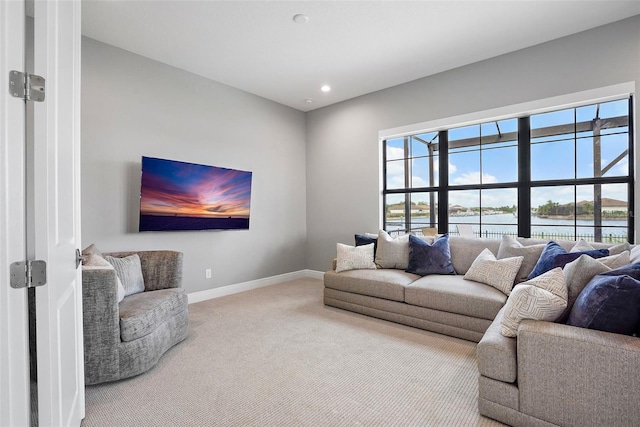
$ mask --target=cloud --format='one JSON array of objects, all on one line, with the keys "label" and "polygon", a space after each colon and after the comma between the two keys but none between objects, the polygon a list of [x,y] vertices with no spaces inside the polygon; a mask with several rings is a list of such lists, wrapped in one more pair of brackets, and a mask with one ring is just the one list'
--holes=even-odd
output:
[{"label": "cloud", "polygon": [[484,183],[482,184],[490,183],[494,183],[498,182],[496,177],[492,175],[483,173],[481,177],[480,171],[475,171],[473,172],[465,173],[458,177],[452,180],[452,184],[456,185],[477,184]]}]

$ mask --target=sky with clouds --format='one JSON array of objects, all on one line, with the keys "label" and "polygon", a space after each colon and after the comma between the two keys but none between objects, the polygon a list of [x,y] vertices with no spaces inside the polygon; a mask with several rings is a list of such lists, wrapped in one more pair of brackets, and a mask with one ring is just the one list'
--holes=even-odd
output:
[{"label": "sky with clouds", "polygon": [[[471,184],[517,182],[517,176],[517,118],[449,130],[449,140],[452,147],[458,141],[479,137],[485,144],[497,135],[514,134],[514,140],[483,145],[483,150],[479,150],[477,145],[449,149],[449,181],[451,186]],[[592,132],[569,133],[533,138],[531,150],[531,181],[544,180],[586,178],[594,176],[594,144]],[[537,129],[553,126],[561,126],[593,120],[597,113],[601,119],[628,115],[628,104],[627,99],[600,104],[587,106],[531,116],[532,135]],[[434,186],[438,185],[438,157],[436,152],[431,160],[425,142],[437,141],[437,132],[418,135],[421,141],[413,140],[411,149],[413,157],[410,161],[412,188],[430,187],[430,166],[433,165]],[[593,200],[593,185],[575,187],[571,186],[532,188],[532,207],[543,205],[549,200],[562,204],[576,201]],[[402,137],[387,141],[387,185],[389,189],[404,188],[404,151]],[[628,133],[619,133],[628,128],[602,129],[601,136],[601,168],[605,167],[628,148]],[[517,189],[482,190],[482,206],[493,207],[517,205]],[[480,206],[480,192],[476,190],[466,191],[449,191],[449,204],[469,207]],[[623,184],[602,185],[602,197],[627,201],[627,187]],[[628,172],[628,154],[613,165],[605,176],[625,176]],[[413,202],[428,201],[427,193],[412,196]],[[402,196],[389,198],[389,202],[402,201]]]},{"label": "sky with clouds", "polygon": [[183,216],[248,218],[250,211],[251,185],[252,173],[243,171],[155,158],[143,157],[142,162],[141,199],[140,212],[144,215],[172,215]]}]

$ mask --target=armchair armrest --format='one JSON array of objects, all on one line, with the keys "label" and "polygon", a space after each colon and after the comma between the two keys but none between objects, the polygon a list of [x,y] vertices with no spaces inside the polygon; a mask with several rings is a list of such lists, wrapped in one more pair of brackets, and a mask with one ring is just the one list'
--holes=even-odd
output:
[{"label": "armchair armrest", "polygon": [[85,377],[87,385],[104,381],[103,378],[110,378],[117,374],[119,367],[118,345],[120,341],[119,308],[118,302],[116,273],[114,269],[98,267],[83,267],[82,272],[83,326],[85,370]]},{"label": "armchair armrest", "polygon": [[180,288],[182,283],[182,275],[183,253],[175,251],[161,250],[157,251],[146,251],[118,252],[106,254],[115,257],[125,257],[130,255],[137,254],[140,258],[145,287],[145,291],[150,291],[171,288]]},{"label": "armchair armrest", "polygon": [[640,417],[640,406],[637,401],[640,387],[640,338],[541,321],[525,320],[519,327],[517,341],[518,369],[518,386],[520,390],[520,410],[524,413],[560,425],[633,425]]}]

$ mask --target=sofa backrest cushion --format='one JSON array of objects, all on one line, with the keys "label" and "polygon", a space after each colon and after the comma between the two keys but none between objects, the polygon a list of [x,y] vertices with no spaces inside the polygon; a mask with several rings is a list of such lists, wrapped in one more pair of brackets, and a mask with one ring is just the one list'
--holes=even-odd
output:
[{"label": "sofa backrest cushion", "polygon": [[487,248],[495,255],[497,256],[501,241],[496,239],[450,236],[449,240],[452,264],[457,274],[464,275],[469,269],[475,260],[482,251]]}]

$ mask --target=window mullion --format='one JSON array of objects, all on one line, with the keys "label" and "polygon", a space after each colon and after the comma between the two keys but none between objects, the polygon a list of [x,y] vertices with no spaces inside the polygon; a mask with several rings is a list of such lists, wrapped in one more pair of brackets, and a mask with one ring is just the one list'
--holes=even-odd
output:
[{"label": "window mullion", "polygon": [[518,118],[518,215],[518,236],[527,237],[531,237],[531,143],[530,120],[529,116]]},{"label": "window mullion", "polygon": [[439,178],[438,201],[438,231],[440,234],[447,233],[449,228],[448,213],[449,174],[448,165],[448,131],[444,130],[439,132],[438,141],[439,139]]}]

